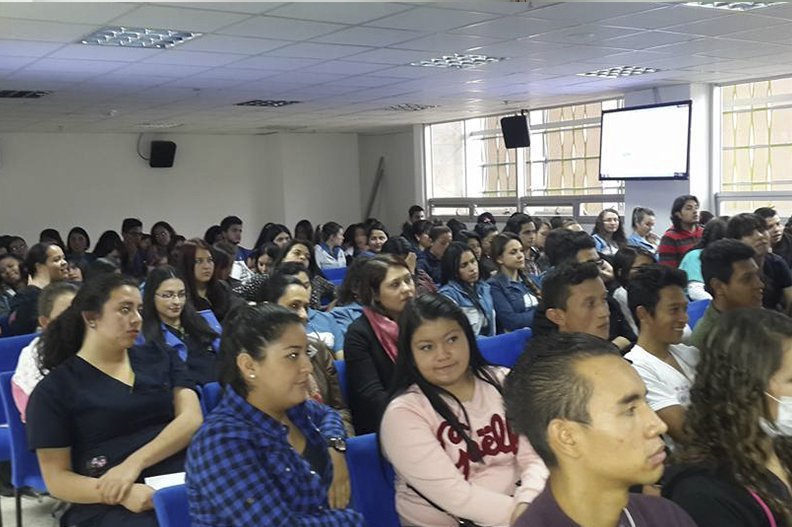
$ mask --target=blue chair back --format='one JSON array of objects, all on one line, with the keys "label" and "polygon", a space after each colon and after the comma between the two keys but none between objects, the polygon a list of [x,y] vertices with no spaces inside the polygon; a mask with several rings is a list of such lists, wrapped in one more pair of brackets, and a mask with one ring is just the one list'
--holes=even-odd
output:
[{"label": "blue chair back", "polygon": [[10,435],[10,455],[12,471],[11,482],[15,488],[30,487],[42,492],[47,492],[35,453],[29,449],[24,426],[12,396],[11,384],[12,372],[0,373],[0,397],[8,422],[8,431]]},{"label": "blue chair back", "polygon": [[0,372],[13,371],[16,369],[18,359],[22,349],[28,345],[38,334],[36,333],[0,338]]},{"label": "blue chair back", "polygon": [[691,302],[688,305],[687,311],[689,319],[688,323],[692,330],[703,315],[711,301],[708,299]]},{"label": "blue chair back", "polygon": [[348,388],[347,379],[346,366],[344,360],[333,360],[334,366],[337,372],[337,376],[343,397],[344,397],[345,401],[348,401],[348,397],[347,386]]},{"label": "blue chair back", "polygon": [[347,442],[347,451],[346,456],[351,486],[351,508],[359,512],[364,516],[367,525],[379,527],[399,527],[400,523],[395,506],[395,491],[394,480],[395,474],[393,468],[380,454],[376,434],[372,433],[351,438]]},{"label": "blue chair back", "polygon": [[191,522],[186,487],[184,484],[161,489],[155,492],[153,496],[153,502],[158,522],[160,527],[191,527]]},{"label": "blue chair back", "polygon": [[512,368],[524,350],[527,343],[532,338],[532,330],[529,328],[524,328],[507,333],[488,337],[481,337],[477,338],[479,349],[485,359],[492,364],[505,367]]},{"label": "blue chair back", "polygon": [[212,382],[206,384],[201,387],[201,405],[205,415],[208,415],[219,403],[222,396],[222,387],[219,382]]},{"label": "blue chair back", "polygon": [[322,273],[324,274],[327,279],[335,284],[337,280],[339,285],[346,275],[347,271],[346,267],[342,268],[322,269]]}]

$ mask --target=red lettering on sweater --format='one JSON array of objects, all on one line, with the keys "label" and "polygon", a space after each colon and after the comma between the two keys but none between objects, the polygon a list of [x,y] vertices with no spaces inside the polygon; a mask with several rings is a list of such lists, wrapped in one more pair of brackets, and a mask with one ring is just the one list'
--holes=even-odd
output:
[{"label": "red lettering on sweater", "polygon": [[[471,437],[478,447],[482,458],[488,456],[495,456],[501,453],[516,455],[518,451],[518,435],[513,432],[508,422],[500,414],[492,414],[489,424],[476,430],[475,434],[479,439]],[[443,421],[438,428],[436,436],[445,449],[447,442],[453,445],[462,445],[458,449],[458,458],[455,465],[461,471],[468,480],[472,456],[462,435],[452,428],[447,421]],[[468,425],[460,423],[467,434],[470,430]]]}]

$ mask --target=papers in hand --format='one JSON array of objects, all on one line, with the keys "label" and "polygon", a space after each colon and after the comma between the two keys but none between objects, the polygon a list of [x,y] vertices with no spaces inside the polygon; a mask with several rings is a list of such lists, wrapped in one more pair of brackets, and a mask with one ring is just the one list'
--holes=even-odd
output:
[{"label": "papers in hand", "polygon": [[159,490],[163,488],[185,484],[185,472],[178,472],[180,473],[175,473],[157,476],[148,477],[144,479],[144,483],[155,490]]}]

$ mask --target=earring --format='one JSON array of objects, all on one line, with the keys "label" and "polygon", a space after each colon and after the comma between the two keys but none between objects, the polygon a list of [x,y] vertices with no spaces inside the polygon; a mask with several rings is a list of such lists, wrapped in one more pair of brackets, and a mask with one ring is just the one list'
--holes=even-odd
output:
[{"label": "earring", "polygon": [[90,322],[89,325],[91,328],[95,328],[96,327],[96,323],[94,322]]},{"label": "earring", "polygon": [[255,379],[256,377],[256,375],[254,374],[249,374],[249,376],[251,379]]}]

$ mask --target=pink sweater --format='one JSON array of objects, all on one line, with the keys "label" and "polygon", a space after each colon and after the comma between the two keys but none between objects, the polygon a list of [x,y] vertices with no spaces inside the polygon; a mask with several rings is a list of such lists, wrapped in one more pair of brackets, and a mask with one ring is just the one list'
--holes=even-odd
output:
[{"label": "pink sweater", "polygon": [[[459,517],[468,519],[484,526],[507,526],[517,503],[530,503],[544,488],[549,471],[525,438],[517,436],[506,423],[502,397],[493,386],[476,378],[473,399],[464,403],[473,431],[472,438],[476,441],[484,455],[483,462],[472,462],[462,440],[434,410],[425,396],[414,386],[389,404],[384,414],[380,431],[383,451],[396,470],[396,506],[403,526],[453,527],[458,524],[448,515],[438,511],[408,487],[408,483],[439,506]],[[495,377],[501,382],[508,372],[506,368],[492,368]],[[456,410],[461,423],[465,423],[464,414]],[[459,407],[449,398],[449,404],[452,409]]]}]

